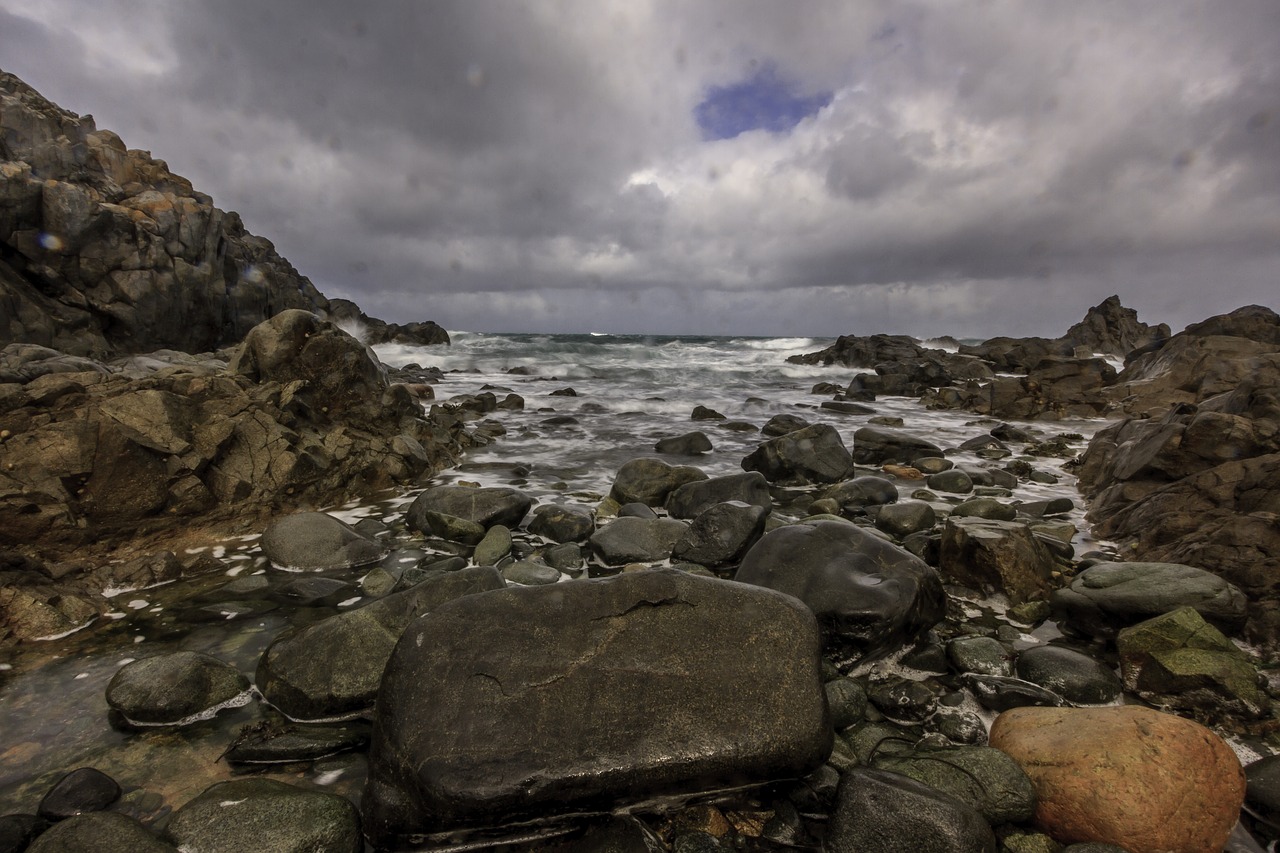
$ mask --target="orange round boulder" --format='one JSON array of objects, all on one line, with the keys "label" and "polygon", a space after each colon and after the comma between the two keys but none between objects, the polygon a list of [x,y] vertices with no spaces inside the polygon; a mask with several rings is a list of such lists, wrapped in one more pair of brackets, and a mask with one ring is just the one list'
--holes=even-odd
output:
[{"label": "orange round boulder", "polygon": [[1138,706],[1098,708],[1017,708],[1000,714],[990,730],[990,745],[1010,754],[1032,780],[1038,800],[1034,821],[1047,833],[1062,843],[1101,842],[1120,846],[1133,853],[1220,853],[1238,817],[1245,793],[1245,776],[1236,755],[1220,737],[1193,721]]}]

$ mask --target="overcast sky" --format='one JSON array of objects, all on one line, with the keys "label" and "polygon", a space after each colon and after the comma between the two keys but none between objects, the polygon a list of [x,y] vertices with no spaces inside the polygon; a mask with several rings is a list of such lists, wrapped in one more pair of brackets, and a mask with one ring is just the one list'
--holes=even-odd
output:
[{"label": "overcast sky", "polygon": [[1183,325],[1254,302],[1280,308],[1280,4],[1277,0],[800,2],[585,0],[578,2],[427,2],[0,0],[0,67],[164,161],[263,236],[329,296],[353,298],[370,314],[398,322],[431,318],[452,330],[821,335],[884,332],[970,336],[1060,334],[1091,305],[1116,292],[1147,321]]}]

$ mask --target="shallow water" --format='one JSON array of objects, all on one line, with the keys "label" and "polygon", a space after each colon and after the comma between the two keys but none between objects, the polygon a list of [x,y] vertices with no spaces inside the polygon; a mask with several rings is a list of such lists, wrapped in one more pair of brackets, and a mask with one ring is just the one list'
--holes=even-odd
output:
[{"label": "shallow water", "polygon": [[[386,345],[375,349],[387,365],[437,365],[447,374],[435,388],[438,403],[492,386],[522,395],[526,408],[489,414],[507,433],[432,479],[431,484],[466,482],[520,487],[541,503],[575,503],[593,508],[608,492],[617,469],[629,459],[653,455],[656,440],[700,429],[712,440],[714,451],[695,457],[665,457],[671,464],[694,464],[711,476],[742,472],[740,461],[764,439],[758,432],[729,429],[722,422],[689,420],[695,405],[708,406],[734,421],[761,427],[774,414],[791,413],[838,428],[847,447],[870,416],[842,414],[817,408],[827,397],[809,393],[818,381],[845,385],[856,370],[785,364],[786,356],[821,349],[831,341],[814,339],[673,338],[633,336],[453,334],[453,347],[420,348]],[[92,764],[117,779],[127,791],[127,809],[146,819],[157,818],[233,772],[219,757],[242,725],[262,719],[264,708],[258,701],[181,730],[118,731],[110,726],[104,694],[113,673],[128,660],[176,650],[204,651],[231,663],[251,679],[262,649],[287,625],[306,623],[364,602],[357,587],[312,606],[300,607],[254,586],[278,587],[293,577],[268,566],[252,536],[226,542],[213,551],[227,566],[226,573],[146,590],[112,591],[113,614],[68,637],[22,646],[0,668],[0,812],[35,810],[40,795],[66,771]],[[949,449],[993,426],[965,412],[927,411],[912,400],[885,397],[872,405],[880,415],[903,418],[902,429]],[[361,756],[341,756],[311,764],[282,766],[270,774],[285,780],[306,780],[357,798],[365,770]],[[330,508],[347,521],[376,517],[395,529],[417,490]],[[1042,458],[1032,463],[1061,477],[1056,485],[1019,484],[1012,499],[1077,498],[1074,478],[1060,471],[1062,459]],[[1089,437],[1102,421],[1021,425],[1046,436],[1070,432]],[[1077,509],[1077,552],[1096,548]],[[358,569],[329,575],[356,584],[368,569]],[[974,454],[947,454],[956,462],[983,464]],[[551,391],[572,387],[578,396],[552,396]],[[568,415],[575,423],[547,424],[549,418]],[[904,497],[921,484],[900,483]],[[509,374],[516,367],[533,375]]]}]

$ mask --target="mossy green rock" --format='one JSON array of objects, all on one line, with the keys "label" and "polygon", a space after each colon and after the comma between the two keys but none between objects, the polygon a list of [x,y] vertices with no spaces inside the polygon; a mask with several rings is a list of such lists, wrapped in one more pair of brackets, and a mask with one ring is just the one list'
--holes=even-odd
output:
[{"label": "mossy green rock", "polygon": [[1225,715],[1249,718],[1261,717],[1270,710],[1270,698],[1259,688],[1257,671],[1242,651],[1190,607],[1185,607],[1120,631],[1117,638],[1122,678],[1127,688],[1145,699],[1183,710],[1200,712],[1216,718]]}]

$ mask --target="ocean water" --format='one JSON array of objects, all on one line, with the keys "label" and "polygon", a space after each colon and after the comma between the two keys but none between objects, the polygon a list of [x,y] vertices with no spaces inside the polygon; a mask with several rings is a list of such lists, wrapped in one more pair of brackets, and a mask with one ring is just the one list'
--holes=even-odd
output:
[{"label": "ocean water", "polygon": [[[673,464],[694,464],[711,476],[742,472],[741,460],[765,439],[757,430],[773,415],[787,413],[836,426],[848,447],[869,417],[819,409],[831,396],[811,393],[819,381],[847,385],[855,369],[786,364],[786,357],[827,347],[830,339],[488,334],[453,331],[451,347],[377,346],[375,352],[389,366],[436,366],[444,372],[433,404],[486,390],[521,395],[525,409],[488,414],[506,433],[417,488],[327,509],[351,522],[370,516],[396,526],[415,494],[434,485],[461,482],[518,487],[541,503],[569,503],[594,508],[608,493],[618,468],[629,459],[653,455],[657,440],[699,429],[711,439],[713,451],[694,457],[664,457]],[[364,603],[357,589],[340,600],[304,610],[249,590],[255,577],[271,588],[289,580],[262,557],[255,534],[224,541],[209,550],[227,564],[226,574],[144,590],[111,590],[113,612],[72,635],[25,645],[0,664],[0,799],[10,810],[33,811],[40,793],[71,768],[93,765],[121,781],[137,816],[151,820],[233,773],[219,758],[240,726],[262,719],[257,701],[180,731],[119,732],[109,725],[104,693],[112,674],[128,660],[181,649],[207,652],[230,662],[251,679],[262,651],[280,631]],[[929,411],[910,399],[884,398],[872,404],[879,415],[902,418],[902,429],[948,449],[988,432],[993,423],[964,412]],[[307,779],[357,797],[364,774],[362,756],[344,756],[303,768],[282,767],[276,778]],[[1074,478],[1059,470],[1063,459],[1041,458],[1033,464],[1060,477],[1057,485],[1019,484],[1013,501],[1076,495]],[[1021,425],[1046,437],[1067,432],[1091,436],[1101,420]],[[1077,552],[1095,547],[1079,509],[1075,512]],[[693,421],[690,415],[699,404],[723,413],[727,421]],[[956,463],[988,464],[971,453],[947,453]],[[365,568],[333,575],[357,585]],[[922,484],[900,483],[903,498]],[[576,396],[553,395],[568,387]]]},{"label": "ocean water", "polygon": [[[837,427],[847,447],[853,448],[854,434],[873,415],[849,415],[819,408],[833,396],[811,393],[817,383],[847,384],[859,369],[788,364],[787,357],[823,349],[834,339],[612,335],[526,335],[453,332],[450,347],[376,346],[374,351],[385,364],[400,367],[410,364],[439,367],[446,375],[434,388],[438,403],[488,387],[501,399],[508,392],[522,396],[525,410],[492,414],[508,431],[490,446],[472,451],[462,465],[436,476],[435,481],[517,486],[542,501],[593,503],[608,492],[617,469],[630,458],[659,456],[653,447],[659,439],[701,430],[711,440],[713,451],[694,457],[660,457],[673,464],[695,464],[711,477],[742,472],[741,460],[767,438],[756,431],[774,415],[787,413]],[[924,438],[948,450],[994,426],[967,412],[927,410],[914,399],[886,397],[871,404],[877,415],[902,418],[902,426],[892,428]],[[1023,501],[1075,494],[1074,479],[1058,470],[1063,460],[1044,459],[1038,465],[1062,477],[1056,486],[1022,484],[1013,497]],[[1089,438],[1102,421],[1020,424],[1037,434],[1077,433]],[[723,413],[727,421],[691,420],[697,405]],[[947,453],[956,463],[987,464],[971,453]],[[905,498],[920,484],[904,484],[900,490]],[[578,396],[554,396],[552,392],[568,388]]]}]

